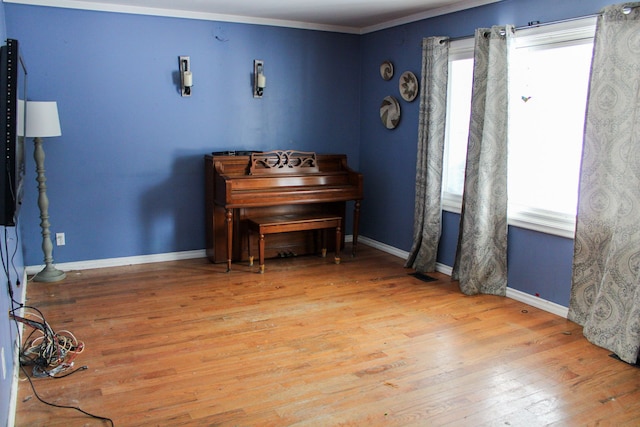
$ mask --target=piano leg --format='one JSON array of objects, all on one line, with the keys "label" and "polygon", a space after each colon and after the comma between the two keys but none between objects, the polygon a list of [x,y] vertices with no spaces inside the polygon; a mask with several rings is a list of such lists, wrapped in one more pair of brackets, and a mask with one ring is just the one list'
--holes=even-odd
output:
[{"label": "piano leg", "polygon": [[354,206],[353,234],[352,245],[352,256],[355,257],[356,253],[358,237],[359,229],[360,207],[360,200],[356,200]]},{"label": "piano leg", "polygon": [[226,209],[226,214],[225,214],[227,226],[227,272],[231,271],[232,254],[233,240],[233,209]]}]

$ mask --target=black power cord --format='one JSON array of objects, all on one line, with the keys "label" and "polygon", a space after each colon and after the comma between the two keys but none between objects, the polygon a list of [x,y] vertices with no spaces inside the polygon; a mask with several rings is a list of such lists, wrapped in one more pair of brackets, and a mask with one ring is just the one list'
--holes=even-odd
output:
[{"label": "black power cord", "polygon": [[[114,427],[114,423],[112,419],[92,414],[79,408],[79,407],[63,405],[55,404],[44,400],[39,396],[31,379],[22,365],[20,367],[25,376],[29,382],[31,386],[33,392],[37,399],[41,402],[46,405],[51,406],[56,408],[69,409],[75,410],[84,414],[92,418],[109,422],[112,427]],[[55,377],[58,378],[63,378],[61,377]]]},{"label": "black power cord", "polygon": [[[4,228],[4,246],[6,254],[0,249],[0,256],[2,267],[6,277],[7,291],[13,307],[10,311],[10,316],[14,321],[16,328],[16,337],[20,337],[21,334],[18,317],[14,314],[17,310],[26,308],[31,309],[37,312],[43,321],[41,322],[25,319],[23,323],[33,328],[33,330],[29,336],[39,329],[44,335],[55,336],[55,334],[44,319],[44,316],[40,310],[34,307],[29,307],[15,300],[14,296],[13,285],[10,274],[11,266],[18,276],[18,273],[14,261],[19,246],[18,242],[12,254],[9,253],[9,239],[7,227]],[[92,418],[108,422],[111,427],[115,427],[112,419],[92,414],[76,406],[61,405],[48,402],[41,398],[37,392],[34,384],[24,367],[23,360],[25,356],[23,348],[19,347],[20,368],[29,382],[32,390],[37,399],[42,403],[49,406],[58,408],[75,410]],[[83,366],[63,375],[55,376],[50,374],[45,370],[47,377],[57,379],[63,378],[73,374],[79,371],[88,369],[88,366]],[[20,278],[18,277],[16,285],[20,287]],[[16,223],[16,241],[18,240],[17,225]]]},{"label": "black power cord", "polygon": [[[115,427],[112,419],[96,415],[88,412],[76,406],[55,404],[42,399],[36,390],[35,385],[24,366],[32,364],[35,368],[40,367],[39,372],[44,372],[46,377],[57,379],[63,378],[73,374],[79,371],[88,369],[88,366],[82,366],[66,374],[58,376],[52,375],[44,369],[48,366],[47,359],[40,356],[34,359],[26,358],[25,353],[23,348],[19,348],[20,368],[27,379],[36,398],[42,403],[49,406],[57,408],[75,410],[92,418],[108,422],[111,427]],[[34,328],[29,337],[37,330],[40,330],[43,334],[55,336],[55,334],[44,318],[44,316],[40,310],[34,307],[23,305],[12,299],[15,308],[13,308],[10,313],[15,323],[18,338],[20,334],[19,322]],[[15,315],[15,310],[26,308],[36,311],[42,319],[42,322],[26,319],[19,316]]]}]

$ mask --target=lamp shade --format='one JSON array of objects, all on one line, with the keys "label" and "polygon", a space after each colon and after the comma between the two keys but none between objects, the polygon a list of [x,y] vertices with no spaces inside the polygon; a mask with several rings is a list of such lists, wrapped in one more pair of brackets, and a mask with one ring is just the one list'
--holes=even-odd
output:
[{"label": "lamp shade", "polygon": [[[27,101],[26,114],[26,137],[50,137],[61,136],[61,130],[57,106],[57,102],[53,101]],[[20,133],[22,127],[19,122],[18,127]]]}]

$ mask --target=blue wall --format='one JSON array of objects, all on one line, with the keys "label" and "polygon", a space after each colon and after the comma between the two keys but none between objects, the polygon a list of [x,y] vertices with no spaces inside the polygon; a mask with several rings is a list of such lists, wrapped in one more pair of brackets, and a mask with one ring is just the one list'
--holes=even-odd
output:
[{"label": "blue wall", "polygon": [[[57,263],[199,249],[204,248],[203,187],[202,155],[208,152],[225,149],[265,149],[284,148],[347,153],[351,164],[365,174],[365,197],[361,228],[362,235],[403,250],[411,248],[418,104],[401,101],[402,121],[396,130],[388,130],[380,124],[379,105],[384,96],[397,93],[397,77],[406,69],[420,75],[421,39],[431,35],[468,36],[478,27],[510,23],[520,27],[533,20],[545,22],[594,14],[611,0],[508,0],[360,36],[263,26],[7,4],[7,34],[21,41],[30,71],[30,93],[33,100],[58,100],[64,135],[46,141],[48,187],[52,232],[66,232],[67,245],[53,248]],[[509,248],[510,286],[567,306],[573,241],[511,227]],[[35,180],[28,180],[22,218],[26,264],[40,264],[42,260]],[[195,89],[191,99],[178,96],[177,56],[191,55]],[[440,262],[451,266],[457,233],[457,215],[446,213]],[[258,100],[251,98],[252,60],[263,58],[268,82],[265,98]],[[386,58],[394,62],[396,78],[386,82],[379,77],[379,65]],[[28,170],[34,171],[33,161],[29,158]],[[532,256],[543,253],[554,256]]]},{"label": "blue wall", "polygon": [[[251,25],[7,4],[7,32],[22,43],[31,75],[29,90],[31,100],[57,100],[63,136],[45,140],[47,189],[50,202],[51,232],[66,232],[66,246],[53,247],[56,263],[204,249],[204,153],[230,149],[287,149],[347,153],[351,165],[359,165],[359,37],[355,35]],[[26,265],[42,264],[36,182],[28,179],[23,217]],[[192,97],[180,97],[178,87],[178,58],[181,54],[190,56],[194,83]],[[267,82],[264,99],[254,99],[252,93],[253,59],[264,59]],[[32,158],[26,171],[34,171]]]},{"label": "blue wall", "polygon": [[[517,27],[524,26],[531,21],[547,22],[590,15],[598,12],[602,7],[611,4],[610,0],[505,0],[500,2],[380,31],[362,36],[361,87],[361,143],[360,168],[365,177],[365,201],[363,205],[362,234],[375,240],[406,251],[411,250],[412,238],[416,155],[419,100],[409,103],[398,97],[398,75],[408,70],[421,75],[421,42],[424,37],[437,36],[463,37],[472,35],[476,28],[504,24],[513,24]],[[573,249],[573,240],[510,227],[508,258],[510,287],[568,307]],[[443,233],[438,261],[452,267],[457,242],[459,215],[444,212]],[[400,101],[402,112],[401,122],[395,130],[389,131],[381,125],[379,117],[379,104],[386,95],[395,95]],[[391,81],[381,80],[378,66],[385,60],[392,60],[397,74]]]},{"label": "blue wall", "polygon": [[[407,69],[420,76],[421,39],[430,35],[469,36],[477,27],[511,23],[521,27],[534,20],[545,22],[589,15],[612,2],[607,0],[506,0],[497,3],[360,36],[262,26],[65,9],[0,3],[0,35],[19,39],[29,72],[30,100],[58,100],[63,136],[45,140],[51,232],[66,232],[67,246],[53,248],[57,263],[189,250],[204,249],[203,154],[213,151],[231,149],[293,149],[347,153],[350,164],[365,174],[365,198],[360,234],[405,251],[411,248],[416,160],[418,99],[410,104],[401,100],[402,121],[393,132],[383,127],[379,118],[379,105],[385,95],[397,95],[397,76]],[[509,287],[568,306],[573,241],[510,226],[509,239]],[[2,229],[2,250],[11,253],[23,246],[26,259],[18,249],[10,274],[12,283],[22,276],[23,266],[42,264],[41,240],[35,179],[28,179],[19,228]],[[452,266],[456,246],[459,216],[445,211],[438,262]],[[183,98],[178,95],[178,58],[181,54],[191,56],[194,84],[193,97]],[[264,59],[268,82],[264,99],[252,98],[251,75],[253,59]],[[12,325],[0,315],[1,342],[10,367]],[[9,413],[10,376],[0,386],[0,414]],[[391,81],[383,81],[378,74],[381,61],[392,60],[397,74]],[[7,312],[11,304],[5,291],[0,298],[0,312]],[[28,156],[27,173],[35,177],[34,161]]]},{"label": "blue wall", "polygon": [[[57,263],[199,249],[204,248],[203,186],[202,155],[214,150],[292,148],[322,152],[344,152],[365,177],[365,196],[360,234],[405,251],[411,248],[416,157],[418,100],[411,103],[401,100],[402,120],[395,130],[386,130],[379,121],[379,105],[385,95],[397,95],[397,77],[406,69],[420,75],[421,40],[429,35],[469,36],[477,27],[511,23],[521,27],[531,20],[545,22],[594,14],[610,0],[506,0],[493,4],[383,30],[361,36],[263,26],[7,4],[7,34],[21,41],[30,71],[30,93],[33,100],[58,100],[64,135],[46,140],[46,163],[52,232],[66,232],[67,245],[53,248]],[[509,239],[509,286],[563,305],[568,305],[573,241],[511,227]],[[22,218],[26,264],[42,264],[35,180],[28,180]],[[452,266],[457,237],[458,215],[445,213],[439,262]],[[188,99],[177,95],[177,56],[191,55],[195,93]],[[264,99],[251,98],[252,59],[264,59],[268,85]],[[379,63],[388,59],[395,64],[396,78],[386,82],[379,77]],[[30,157],[27,170],[35,170]]]}]

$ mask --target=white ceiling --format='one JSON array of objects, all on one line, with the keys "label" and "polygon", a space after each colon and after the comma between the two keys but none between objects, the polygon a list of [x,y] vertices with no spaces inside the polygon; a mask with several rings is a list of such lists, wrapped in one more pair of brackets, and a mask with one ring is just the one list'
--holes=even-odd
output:
[{"label": "white ceiling", "polygon": [[265,0],[4,0],[5,3],[14,3],[144,14],[260,24],[356,33],[364,33],[401,24],[496,2],[500,0]]}]

